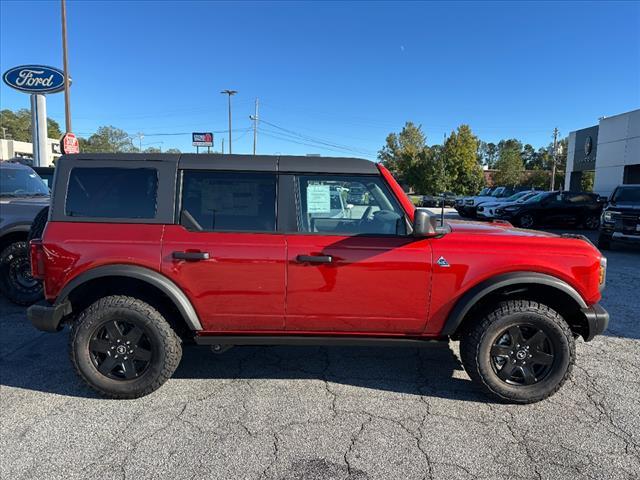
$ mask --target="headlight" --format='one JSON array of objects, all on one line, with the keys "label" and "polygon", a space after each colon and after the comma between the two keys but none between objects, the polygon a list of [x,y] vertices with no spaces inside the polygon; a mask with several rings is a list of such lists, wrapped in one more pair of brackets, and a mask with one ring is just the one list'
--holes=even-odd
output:
[{"label": "headlight", "polygon": [[615,217],[616,215],[620,215],[620,212],[606,210],[608,211],[603,212],[603,221],[606,222],[614,222],[615,220],[614,216]]},{"label": "headlight", "polygon": [[509,206],[504,208],[504,211],[512,212],[516,211],[520,209],[520,207],[516,206]]},{"label": "headlight", "polygon": [[466,200],[465,203],[466,205],[471,206],[474,204],[474,200]]}]

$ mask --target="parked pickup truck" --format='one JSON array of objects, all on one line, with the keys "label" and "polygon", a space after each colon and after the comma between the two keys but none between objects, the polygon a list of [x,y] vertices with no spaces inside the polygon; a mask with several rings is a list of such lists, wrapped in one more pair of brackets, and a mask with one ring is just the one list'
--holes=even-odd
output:
[{"label": "parked pickup truck", "polygon": [[[82,154],[64,156],[58,161],[51,212],[41,239],[31,241],[32,276],[43,280],[46,300],[29,308],[28,317],[38,329],[54,332],[69,323],[71,358],[77,373],[95,390],[111,398],[137,398],[156,390],[171,376],[180,362],[183,342],[209,346],[219,352],[236,345],[362,345],[425,346],[459,339],[463,367],[479,387],[505,401],[527,403],[542,400],[557,391],[568,378],[575,358],[575,338],[589,340],[606,329],[609,315],[598,303],[605,283],[606,260],[586,238],[515,229],[507,223],[451,222],[440,227],[426,210],[417,210],[385,167],[361,159],[267,156],[168,154]],[[331,191],[364,191],[350,203],[348,215],[334,215]]]}]

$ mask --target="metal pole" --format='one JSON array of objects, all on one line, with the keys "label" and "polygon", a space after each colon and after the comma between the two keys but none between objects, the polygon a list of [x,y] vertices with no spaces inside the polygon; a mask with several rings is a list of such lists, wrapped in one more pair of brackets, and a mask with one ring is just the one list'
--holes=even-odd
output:
[{"label": "metal pole", "polygon": [[253,116],[251,117],[254,122],[254,127],[253,148],[253,153],[254,157],[256,155],[257,145],[257,139],[258,117],[258,113],[259,101],[256,97],[255,104],[255,112]]},{"label": "metal pole", "polygon": [[70,107],[70,92],[68,62],[67,36],[66,17],[66,0],[61,0],[62,34],[63,59],[64,81],[65,114],[65,128],[67,134],[72,131]]},{"label": "metal pole", "polygon": [[238,91],[226,89],[220,93],[228,95],[228,117],[229,139],[229,154],[232,154],[232,121],[231,100],[231,96],[235,95]]},{"label": "metal pole", "polygon": [[48,138],[47,127],[46,104],[46,99],[45,95],[39,94],[31,94],[31,112],[32,116],[31,123],[33,162],[33,166],[48,166]]},{"label": "metal pole", "polygon": [[553,145],[553,159],[551,179],[550,187],[550,191],[554,191],[555,181],[556,172],[557,154],[557,141],[558,131],[557,126],[554,130],[553,136],[554,140]]},{"label": "metal pole", "polygon": [[222,138],[221,144],[222,146],[221,145],[222,152],[220,153],[224,154],[224,138]]}]

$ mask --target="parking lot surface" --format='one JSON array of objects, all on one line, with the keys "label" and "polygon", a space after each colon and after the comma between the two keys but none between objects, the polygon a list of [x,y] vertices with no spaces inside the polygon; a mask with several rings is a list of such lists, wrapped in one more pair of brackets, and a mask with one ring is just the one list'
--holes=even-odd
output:
[{"label": "parking lot surface", "polygon": [[640,279],[640,252],[626,248],[609,252],[608,285],[602,302],[612,315],[608,332],[588,344],[578,339],[576,367],[569,382],[551,399],[529,406],[503,405],[480,393],[463,370],[458,359],[458,344],[420,349],[376,348],[239,347],[217,356],[205,348],[188,347],[175,377],[153,395],[129,402],[100,399],[75,376],[67,356],[68,333],[52,334],[36,332],[27,321],[24,310],[0,298],[0,477],[4,479],[92,478],[251,479],[257,478],[354,479],[636,479],[640,478]]}]

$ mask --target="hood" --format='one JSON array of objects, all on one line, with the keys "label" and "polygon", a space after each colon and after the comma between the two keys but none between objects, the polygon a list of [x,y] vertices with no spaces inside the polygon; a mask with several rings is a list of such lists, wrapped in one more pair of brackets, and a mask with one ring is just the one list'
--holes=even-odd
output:
[{"label": "hood", "polygon": [[50,196],[36,196],[32,197],[27,196],[23,197],[0,197],[0,205],[23,206],[33,206],[44,207],[50,204]]},{"label": "hood", "polygon": [[559,237],[559,235],[540,231],[516,228],[507,222],[492,222],[488,223],[484,222],[451,221],[447,223],[451,228],[452,232],[457,233],[470,234],[493,235],[509,236],[528,237],[539,237],[550,238]]},{"label": "hood", "polygon": [[640,211],[640,204],[636,203],[626,203],[622,202],[620,203],[610,204],[607,206],[607,210],[627,210]]}]

